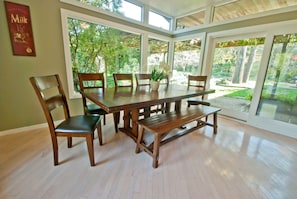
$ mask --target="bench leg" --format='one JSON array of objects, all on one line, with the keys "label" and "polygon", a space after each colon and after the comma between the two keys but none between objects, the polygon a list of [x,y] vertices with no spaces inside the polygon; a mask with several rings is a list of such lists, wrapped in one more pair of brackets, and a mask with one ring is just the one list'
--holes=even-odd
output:
[{"label": "bench leg", "polygon": [[143,139],[144,129],[142,125],[140,128],[140,132],[138,134],[136,148],[135,152],[138,153],[140,152],[140,146]]},{"label": "bench leg", "polygon": [[216,111],[213,115],[213,132],[216,136],[217,132],[217,115]]},{"label": "bench leg", "polygon": [[158,134],[154,134],[154,139],[153,154],[153,168],[157,168],[158,166],[159,153],[160,143],[160,135]]}]

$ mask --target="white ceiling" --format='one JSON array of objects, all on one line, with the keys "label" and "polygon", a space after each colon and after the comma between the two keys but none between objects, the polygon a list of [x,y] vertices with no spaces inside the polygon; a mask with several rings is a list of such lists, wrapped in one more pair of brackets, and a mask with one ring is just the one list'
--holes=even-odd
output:
[{"label": "white ceiling", "polygon": [[168,15],[171,16],[176,17],[185,15],[193,12],[202,8],[204,8],[208,5],[212,4],[215,2],[230,2],[230,0],[134,0],[136,1],[149,6],[163,12]]}]

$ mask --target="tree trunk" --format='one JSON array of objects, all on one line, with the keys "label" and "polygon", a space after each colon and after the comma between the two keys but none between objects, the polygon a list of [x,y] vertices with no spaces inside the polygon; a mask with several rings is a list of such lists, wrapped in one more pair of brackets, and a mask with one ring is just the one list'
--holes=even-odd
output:
[{"label": "tree trunk", "polygon": [[275,76],[274,81],[273,88],[272,86],[271,98],[274,98],[277,88],[280,76],[283,66],[283,65],[285,61],[286,50],[288,43],[286,42],[284,43],[283,44],[279,60],[278,65],[275,67],[277,67]]},{"label": "tree trunk", "polygon": [[238,84],[242,83],[243,73],[244,66],[244,62],[246,55],[247,47],[245,46],[241,46],[240,49],[237,54],[237,60],[236,64],[235,69],[232,80],[232,83],[238,83]]},{"label": "tree trunk", "polygon": [[246,83],[249,78],[252,67],[252,62],[253,64],[254,57],[256,53],[256,47],[254,46],[253,45],[250,49],[250,54],[247,62],[244,69],[243,78],[242,82],[245,83]]}]

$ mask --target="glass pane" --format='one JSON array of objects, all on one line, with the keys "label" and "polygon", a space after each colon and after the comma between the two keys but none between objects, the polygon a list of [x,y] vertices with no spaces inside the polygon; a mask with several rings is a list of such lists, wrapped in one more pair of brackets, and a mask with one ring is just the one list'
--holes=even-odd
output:
[{"label": "glass pane", "polygon": [[120,7],[121,7],[122,3],[122,1],[121,0],[115,1],[109,1],[93,0],[76,0],[76,1],[92,6],[106,10],[113,12],[117,12]]},{"label": "glass pane", "polygon": [[126,1],[123,1],[122,3],[122,7],[119,8],[119,14],[125,15],[124,16],[138,21],[142,21],[142,7]]},{"label": "glass pane", "polygon": [[259,1],[243,0],[239,0],[237,1],[233,1],[233,2],[218,6],[217,5],[214,9],[214,13],[213,22],[223,21],[240,17],[254,14],[267,11],[283,8],[290,6],[292,6],[297,5],[297,0],[288,0],[284,1],[276,0],[263,0]]},{"label": "glass pane", "polygon": [[144,72],[151,72],[154,67],[159,67],[161,62],[163,62],[167,63],[168,59],[168,54],[169,42],[167,41],[163,41],[155,39],[149,38],[148,42],[149,44],[149,54],[147,59],[148,67],[147,69],[144,69]]},{"label": "glass pane", "polygon": [[198,69],[200,64],[201,44],[201,39],[199,38],[196,38],[187,40],[179,41],[178,41],[174,43],[174,62],[172,80],[173,83],[182,84],[187,84],[187,79],[189,74],[194,74],[192,75],[198,74]]},{"label": "glass pane", "polygon": [[138,72],[140,64],[140,47],[141,37],[138,35],[101,25],[88,22],[72,18],[68,18],[68,31],[70,47],[71,60],[72,72],[73,72],[74,88],[77,92],[78,86],[77,72],[105,72],[107,79],[107,86],[113,86],[112,74],[115,72],[129,73]]},{"label": "glass pane", "polygon": [[77,1],[99,8],[112,12],[117,13],[126,17],[129,18],[139,21],[142,21],[142,7],[127,1],[123,0],[111,1],[91,0],[77,0]]},{"label": "glass pane", "polygon": [[262,90],[261,97],[257,112],[257,115],[263,117],[281,121],[294,124],[297,124],[297,34],[287,34],[285,35],[278,35],[274,37],[274,41],[270,57],[269,65],[266,74],[264,85]]},{"label": "glass pane", "polygon": [[151,11],[149,11],[149,24],[157,27],[160,28],[167,30],[170,30],[171,18],[161,15]]},{"label": "glass pane", "polygon": [[204,24],[205,15],[205,11],[201,11],[201,12],[194,13],[194,14],[183,17],[176,20],[176,30],[188,28],[198,26]]},{"label": "glass pane", "polygon": [[[264,38],[246,38],[248,39],[236,40],[228,40],[216,43],[214,54],[210,87],[217,91],[213,94],[209,95],[210,101],[212,105],[224,108],[224,110],[229,110],[235,113],[248,113],[253,94],[260,65],[260,61],[262,56],[263,50]],[[243,119],[242,117],[237,119]]]}]

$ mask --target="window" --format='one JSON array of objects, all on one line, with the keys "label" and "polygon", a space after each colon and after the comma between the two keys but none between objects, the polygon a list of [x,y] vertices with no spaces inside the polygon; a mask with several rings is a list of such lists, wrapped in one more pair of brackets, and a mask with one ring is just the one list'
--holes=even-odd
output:
[{"label": "window", "polygon": [[189,39],[180,41],[176,41],[174,44],[174,62],[172,80],[173,83],[183,84],[187,84],[187,79],[189,74],[197,74],[199,73],[198,69],[201,63],[200,64],[201,48],[201,38],[192,38],[194,39]]},{"label": "window", "polygon": [[169,42],[151,38],[150,37],[148,41],[149,45],[149,49],[148,62],[148,72],[152,71],[153,68],[159,66],[161,62],[163,62],[167,63],[168,61],[168,54]]},{"label": "window", "polygon": [[172,19],[163,15],[157,13],[152,11],[149,11],[149,24],[153,26],[167,30],[170,30],[171,26],[171,23]]},{"label": "window", "polygon": [[69,92],[71,98],[80,96],[77,91],[79,90],[77,75],[78,72],[104,72],[107,80],[107,86],[113,86],[113,80],[112,75],[114,72],[127,73],[134,73],[139,71],[140,67],[141,52],[140,51],[141,35],[129,32],[125,30],[111,27],[107,25],[103,25],[98,22],[92,21],[88,21],[84,16],[82,20],[81,18],[73,16],[66,16],[62,22],[66,24],[63,25],[64,37],[64,45],[66,58]]},{"label": "window", "polygon": [[189,15],[179,18],[176,21],[176,30],[188,28],[197,26],[201,25],[205,23],[205,11],[202,11]]},{"label": "window", "polygon": [[76,0],[76,1],[92,6],[106,10],[112,12],[119,14],[128,18],[130,18],[138,21],[142,21],[142,6],[137,5],[128,1],[122,0],[112,1],[108,1],[80,0]]},{"label": "window", "polygon": [[119,14],[125,15],[124,16],[138,21],[142,21],[142,9],[143,11],[142,7],[135,4],[131,3],[127,1],[123,1],[122,3],[122,7],[119,8]]}]

